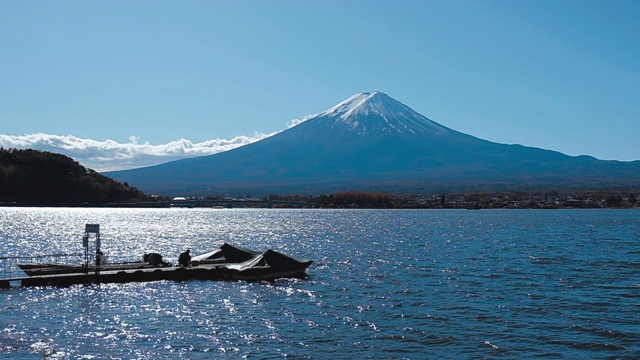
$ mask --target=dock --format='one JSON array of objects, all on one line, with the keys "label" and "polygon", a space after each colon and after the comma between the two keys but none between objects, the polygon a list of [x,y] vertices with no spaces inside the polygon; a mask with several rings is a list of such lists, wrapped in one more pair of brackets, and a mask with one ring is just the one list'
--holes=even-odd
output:
[{"label": "dock", "polygon": [[[100,231],[100,224],[86,224],[85,233],[82,239],[84,252],[79,254],[63,254],[24,256],[10,256],[0,257],[0,267],[4,276],[0,275],[0,290],[15,287],[54,286],[61,287],[82,284],[143,282],[166,280],[178,281],[195,280],[243,280],[250,281],[273,280],[279,278],[306,278],[305,270],[313,261],[306,259],[297,259],[270,249],[260,252],[235,247],[225,243],[217,250],[195,257],[193,262],[188,250],[180,256],[180,266],[172,266],[162,260],[162,255],[154,253],[143,256],[145,262],[114,263],[109,264],[101,250]],[[79,257],[84,261],[78,264],[48,263],[21,263],[26,259],[36,259],[41,260],[49,258],[59,259],[68,256]],[[96,238],[94,244],[89,241],[90,237]],[[184,254],[186,261],[182,262]],[[209,258],[215,256],[215,261]]]},{"label": "dock", "polygon": [[0,289],[12,288],[12,284],[20,282],[20,286],[24,287],[43,286],[69,286],[79,284],[114,283],[143,282],[165,280],[181,281],[190,280],[232,280],[231,276],[223,267],[215,266],[197,266],[193,267],[164,267],[127,270],[104,271],[84,273],[57,274],[33,276],[24,276],[12,277],[0,279]]}]

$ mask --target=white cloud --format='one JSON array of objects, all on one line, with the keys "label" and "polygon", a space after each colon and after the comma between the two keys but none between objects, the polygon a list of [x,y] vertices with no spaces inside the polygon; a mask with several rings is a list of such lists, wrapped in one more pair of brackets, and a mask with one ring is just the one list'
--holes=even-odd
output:
[{"label": "white cloud", "polygon": [[[56,135],[40,133],[24,135],[8,135],[0,134],[0,147],[25,149],[27,148],[63,154],[72,158],[84,166],[100,172],[130,169],[155,165],[180,159],[214,154],[226,151],[255,142],[278,133],[274,132],[269,134],[255,133],[251,136],[238,136],[231,139],[213,139],[198,143],[185,139],[176,140],[165,144],[153,145],[146,142],[141,143],[139,137],[130,135],[128,143],[120,143],[109,139],[102,141],[80,138],[73,135]],[[317,115],[306,115],[300,119],[294,119],[287,123],[287,128],[293,127]]]},{"label": "white cloud", "polygon": [[74,159],[84,166],[100,172],[135,168],[155,165],[175,160],[192,157],[215,154],[255,142],[275,134],[266,134],[256,133],[252,136],[240,136],[230,139],[213,139],[198,143],[183,139],[176,140],[165,144],[153,145],[146,142],[140,143],[138,137],[131,136],[129,143],[121,143],[111,140],[100,141],[80,138],[72,135],[55,135],[38,133],[26,135],[6,135],[0,134],[0,147],[9,148],[28,148],[64,154]]},{"label": "white cloud", "polygon": [[294,119],[288,122],[287,124],[287,128],[291,128],[300,124],[312,118],[317,116],[319,114],[311,114],[305,116],[300,119]]}]

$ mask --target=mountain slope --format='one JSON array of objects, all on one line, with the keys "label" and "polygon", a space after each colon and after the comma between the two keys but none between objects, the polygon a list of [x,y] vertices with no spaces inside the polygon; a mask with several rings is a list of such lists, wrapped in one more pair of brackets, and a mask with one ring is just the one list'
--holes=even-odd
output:
[{"label": "mountain slope", "polygon": [[13,203],[27,205],[61,205],[119,203],[124,202],[149,201],[148,197],[137,189],[117,182],[82,166],[70,158],[63,155],[35,150],[4,149],[0,148],[0,202]]},{"label": "mountain slope", "polygon": [[550,188],[639,187],[640,162],[601,161],[590,157],[570,157],[557,152],[515,145],[498,144],[473,137],[445,127],[417,113],[405,105],[380,92],[357,94],[301,124],[258,142],[220,154],[176,161],[152,167],[109,173],[111,177],[134,184],[146,191],[161,193],[250,193],[255,194],[303,192],[314,193],[342,190],[380,190],[400,192],[427,191]]}]

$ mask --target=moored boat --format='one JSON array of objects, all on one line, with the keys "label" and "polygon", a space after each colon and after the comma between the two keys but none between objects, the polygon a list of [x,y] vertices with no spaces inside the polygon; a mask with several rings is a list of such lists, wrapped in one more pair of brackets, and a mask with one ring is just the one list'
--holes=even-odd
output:
[{"label": "moored boat", "polygon": [[230,264],[225,266],[226,272],[231,279],[252,281],[263,280],[271,280],[279,278],[306,277],[305,271],[313,262],[308,259],[300,259],[292,257],[270,249],[261,254],[251,259],[239,264]]},{"label": "moored boat", "polygon": [[[84,254],[73,254],[73,256],[83,256],[84,264],[42,263],[16,263],[18,267],[27,274],[30,283],[39,284],[40,280],[52,276],[56,278],[46,279],[47,282],[64,283],[77,283],[91,281],[121,282],[136,281],[201,279],[208,280],[270,280],[283,277],[302,277],[312,261],[305,259],[297,259],[270,249],[260,252],[224,243],[216,250],[192,257],[189,249],[180,255],[178,268],[164,261],[161,254],[156,252],[145,254],[142,261],[135,262],[109,263],[100,248],[99,224],[87,224],[83,240]],[[96,240],[94,247],[90,246],[88,238],[93,235]],[[93,249],[95,249],[95,263],[90,262]],[[43,258],[57,255],[43,255],[35,257]]]},{"label": "moored boat", "polygon": [[[292,277],[304,277],[306,269],[312,264],[311,260],[295,258],[270,249],[260,252],[224,243],[219,249],[191,257],[190,270],[207,269],[215,269],[217,274],[222,278],[234,280],[244,280],[253,281]],[[154,253],[144,255],[146,261],[102,264],[98,267],[94,264],[28,263],[18,263],[17,266],[29,276],[35,277],[45,275],[76,275],[85,273],[145,270],[152,270],[156,268],[171,267],[171,264],[164,262],[160,254]]]},{"label": "moored boat", "polygon": [[191,257],[191,263],[195,266],[202,264],[219,264],[240,263],[251,259],[261,254],[260,252],[240,247],[226,243],[224,243],[219,249]]}]

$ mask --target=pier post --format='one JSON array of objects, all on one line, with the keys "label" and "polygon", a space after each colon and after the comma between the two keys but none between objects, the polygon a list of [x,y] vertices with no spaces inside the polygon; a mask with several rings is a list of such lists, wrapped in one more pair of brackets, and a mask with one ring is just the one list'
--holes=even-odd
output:
[{"label": "pier post", "polygon": [[86,271],[88,274],[89,264],[89,239],[91,234],[95,234],[95,270],[95,274],[98,275],[100,271],[101,253],[100,227],[99,224],[86,224],[85,229],[85,233],[83,237],[83,245],[85,248],[85,261]]}]

